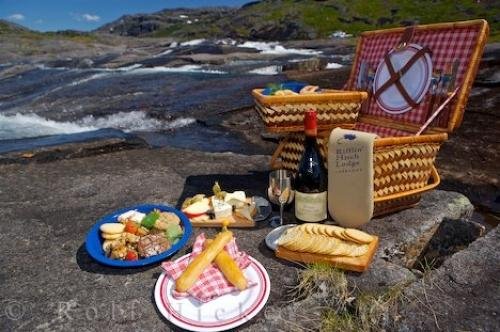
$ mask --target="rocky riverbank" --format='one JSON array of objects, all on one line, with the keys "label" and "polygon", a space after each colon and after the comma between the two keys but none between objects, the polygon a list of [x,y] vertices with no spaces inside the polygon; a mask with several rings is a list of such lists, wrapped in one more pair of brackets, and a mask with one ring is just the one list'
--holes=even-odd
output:
[{"label": "rocky riverbank", "polygon": [[[158,266],[130,270],[108,268],[93,262],[84,249],[85,234],[97,218],[115,209],[141,202],[162,203],[178,205],[184,196],[208,189],[216,179],[228,190],[243,189],[254,195],[265,195],[269,157],[264,155],[245,156],[233,153],[211,153],[169,148],[157,149],[137,149],[41,163],[0,165],[0,206],[5,222],[0,223],[0,249],[3,253],[0,292],[2,296],[2,325],[10,330],[72,330],[84,328],[92,330],[120,330],[124,328],[150,330],[173,328],[155,309],[151,293],[161,270]],[[481,326],[486,328],[498,326],[492,315],[498,314],[498,292],[491,288],[498,284],[498,249],[497,229],[491,231],[487,237],[447,260],[436,270],[421,271],[419,263],[427,251],[425,244],[431,242],[444,219],[458,224],[471,223],[471,237],[461,245],[466,246],[483,233],[480,225],[467,220],[474,209],[465,196],[451,192],[435,191],[425,195],[419,207],[372,221],[366,229],[380,236],[380,247],[369,271],[362,274],[346,273],[348,284],[364,293],[383,293],[397,285],[405,285],[404,291],[424,302],[409,302],[399,307],[401,315],[389,316],[387,323],[412,331],[424,326],[434,329],[436,325],[446,328],[447,324],[463,329]],[[297,330],[303,328],[317,329],[322,323],[322,310],[310,309],[322,307],[331,296],[321,285],[307,299],[285,305],[290,299],[290,288],[297,285],[301,269],[277,259],[265,246],[263,240],[270,228],[264,223],[251,230],[234,230],[241,248],[259,260],[269,272],[272,285],[271,297],[264,311],[246,325],[247,330]],[[446,301],[454,306],[448,317],[421,293],[437,284],[447,295]],[[452,289],[466,283],[470,292],[481,294],[481,305],[467,311],[459,308],[468,307],[469,300]],[[413,319],[404,310],[421,313],[426,320]],[[437,323],[432,315],[425,315],[429,307],[436,311]],[[185,248],[173,258],[188,252],[190,248]],[[465,265],[470,268],[457,270],[453,267]],[[491,291],[485,293],[483,285],[489,285]],[[209,235],[217,230],[207,229]],[[426,280],[434,280],[431,287]],[[433,290],[433,298],[440,295]],[[287,211],[288,221],[293,216]]]},{"label": "rocky riverbank", "polygon": [[[103,129],[58,137],[29,138],[32,149],[22,148],[26,141],[2,141],[0,156],[0,208],[3,218],[0,227],[1,272],[0,277],[0,322],[7,330],[156,330],[173,327],[155,309],[151,293],[161,269],[157,266],[134,270],[111,269],[95,263],[86,253],[83,245],[86,232],[99,217],[115,209],[142,202],[178,204],[185,195],[207,190],[216,179],[228,190],[245,189],[251,194],[265,196],[269,160],[279,137],[265,133],[262,123],[253,109],[249,89],[289,78],[340,89],[348,75],[353,46],[345,41],[298,41],[272,45],[282,54],[272,54],[256,48],[209,42],[172,46],[173,40],[135,40],[106,35],[84,47],[74,40],[18,40],[26,53],[21,62],[16,56],[14,39],[5,44],[2,61],[11,63],[0,68],[0,108],[6,113],[32,109],[36,115],[58,123],[91,115],[94,120],[85,124],[95,126],[121,109],[118,119],[130,114],[139,115],[131,122],[148,120],[154,130],[125,133],[121,130]],[[500,121],[496,111],[500,106],[498,79],[498,46],[488,46],[479,76],[468,103],[463,124],[442,147],[437,162],[442,179],[439,190],[426,194],[418,207],[375,220],[365,228],[381,237],[380,248],[370,270],[363,274],[323,271],[313,275],[306,298],[289,292],[304,279],[303,268],[277,260],[262,242],[269,229],[264,223],[251,230],[235,230],[241,247],[262,262],[270,274],[273,289],[266,309],[243,327],[248,330],[293,330],[344,327],[407,331],[430,330],[498,330],[499,220],[499,163]],[[208,71],[236,71],[224,77],[184,76],[173,84],[171,75],[149,76],[153,68],[187,68]],[[289,65],[286,73],[263,75],[261,69]],[[182,116],[192,119],[182,130],[164,125],[177,121]],[[331,298],[341,298],[343,309],[335,310]],[[344,65],[338,69],[323,69],[330,62]],[[342,289],[333,288],[332,277],[346,286]],[[297,66],[297,58],[316,58]],[[52,52],[32,51],[37,44]],[[362,315],[367,309],[376,313],[370,316]],[[172,100],[164,96],[188,96]],[[283,48],[300,53],[283,53]],[[175,258],[190,250],[185,247]],[[260,74],[248,74],[259,68]]]}]

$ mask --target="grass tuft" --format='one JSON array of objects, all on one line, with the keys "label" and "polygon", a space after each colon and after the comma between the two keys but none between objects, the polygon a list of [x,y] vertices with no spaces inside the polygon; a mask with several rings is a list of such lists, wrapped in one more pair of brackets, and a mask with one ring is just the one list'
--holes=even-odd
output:
[{"label": "grass tuft", "polygon": [[397,309],[399,304],[403,301],[402,292],[404,285],[396,285],[379,294],[364,293],[349,286],[344,272],[325,264],[313,264],[298,272],[299,284],[293,289],[296,299],[312,296],[318,297],[324,304],[320,331],[378,331],[385,328],[389,320],[390,313]]}]

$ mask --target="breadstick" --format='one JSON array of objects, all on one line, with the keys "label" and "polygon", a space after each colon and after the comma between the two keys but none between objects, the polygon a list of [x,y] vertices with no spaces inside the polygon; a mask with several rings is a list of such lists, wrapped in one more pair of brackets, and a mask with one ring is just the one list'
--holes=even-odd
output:
[{"label": "breadstick", "polygon": [[224,247],[232,238],[233,234],[229,231],[225,231],[218,234],[211,244],[196,257],[190,262],[186,269],[176,281],[176,290],[180,292],[184,292],[188,290],[196,281],[205,269],[205,268],[209,266],[215,258],[221,251]]},{"label": "breadstick", "polygon": [[[216,257],[214,261],[220,270],[229,282],[241,291],[247,288],[247,281],[238,265],[228,253],[223,249]],[[213,240],[209,239],[205,241],[205,245],[209,245]]]}]

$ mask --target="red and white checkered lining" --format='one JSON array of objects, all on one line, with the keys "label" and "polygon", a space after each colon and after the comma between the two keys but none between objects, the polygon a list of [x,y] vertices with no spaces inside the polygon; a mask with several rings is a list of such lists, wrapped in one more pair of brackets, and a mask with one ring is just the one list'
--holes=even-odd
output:
[{"label": "red and white checkered lining", "polygon": [[[439,69],[444,72],[447,66],[457,59],[459,60],[459,65],[456,80],[456,86],[460,86],[463,82],[467,68],[469,64],[473,50],[476,45],[480,30],[480,25],[472,26],[430,30],[421,31],[417,29],[410,42],[431,48],[432,54],[433,69]],[[402,33],[386,33],[366,36],[362,38],[360,57],[354,76],[350,81],[353,86],[346,88],[351,89],[355,89],[355,84],[360,68],[361,60],[364,60],[371,69],[375,72],[379,64],[383,59],[384,55],[397,45]],[[418,124],[422,124],[427,120],[425,116],[430,98],[427,96],[417,109],[412,110],[402,114],[389,114],[380,109],[373,98],[370,100],[369,107],[364,108],[364,114],[366,114],[393,119],[400,121]],[[454,108],[455,99],[449,108],[445,109],[439,117],[446,121],[438,121],[446,128],[449,116],[449,110]]]},{"label": "red and white checkered lining", "polygon": [[409,132],[408,132],[391,128],[385,127],[364,123],[356,123],[355,128],[353,129],[365,132],[377,134],[380,138],[391,137],[411,136],[414,134]]}]

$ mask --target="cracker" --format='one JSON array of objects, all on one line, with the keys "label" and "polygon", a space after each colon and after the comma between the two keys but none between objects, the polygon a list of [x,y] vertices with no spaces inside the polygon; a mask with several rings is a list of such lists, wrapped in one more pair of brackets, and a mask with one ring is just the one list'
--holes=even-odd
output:
[{"label": "cracker", "polygon": [[101,233],[102,238],[104,238],[106,240],[115,240],[121,237],[122,236],[121,232],[120,234],[114,234],[104,233],[105,232]]},{"label": "cracker", "polygon": [[348,239],[344,234],[344,230],[343,228],[341,229],[334,229],[333,232],[336,238],[337,237],[339,239],[344,240],[348,240]]},{"label": "cracker", "polygon": [[361,243],[367,244],[373,241],[374,237],[370,235],[357,229],[347,228],[345,231],[345,235],[354,240]]},{"label": "cracker", "polygon": [[314,239],[311,235],[307,234],[303,234],[302,232],[298,231],[293,231],[289,230],[284,240],[279,242],[281,246],[294,251],[304,252],[307,248],[307,247],[311,245]]},{"label": "cracker", "polygon": [[109,234],[119,234],[123,232],[125,228],[125,225],[121,223],[105,223],[101,225],[100,224],[100,228],[101,232]]},{"label": "cracker", "polygon": [[364,243],[350,237],[345,233],[345,231],[342,233],[345,239],[345,241],[349,241],[351,243],[360,244],[364,244]]},{"label": "cracker", "polygon": [[323,226],[325,225],[317,224],[312,224],[312,226],[311,226],[313,234],[319,235],[323,235],[321,231],[322,226]]},{"label": "cracker", "polygon": [[292,241],[293,241],[296,235],[296,226],[295,228],[291,228],[286,230],[280,237],[277,242],[279,246],[280,245],[283,246]]},{"label": "cracker", "polygon": [[357,257],[365,255],[368,251],[368,245],[364,244],[362,245],[356,245],[352,250],[350,253],[350,256],[353,257]]},{"label": "cracker", "polygon": [[325,225],[325,231],[327,235],[332,237],[336,237],[335,235],[335,231],[343,231],[344,228],[338,226],[332,225]]},{"label": "cracker", "polygon": [[308,224],[303,224],[299,226],[298,225],[298,229],[304,232],[304,233],[311,234],[315,234],[313,230],[313,228],[314,224],[310,223],[306,223]]},{"label": "cracker", "polygon": [[321,253],[322,248],[325,246],[325,242],[322,236],[316,235],[307,235],[307,237],[313,238],[309,241],[309,245],[304,250],[305,252],[312,253]]}]

